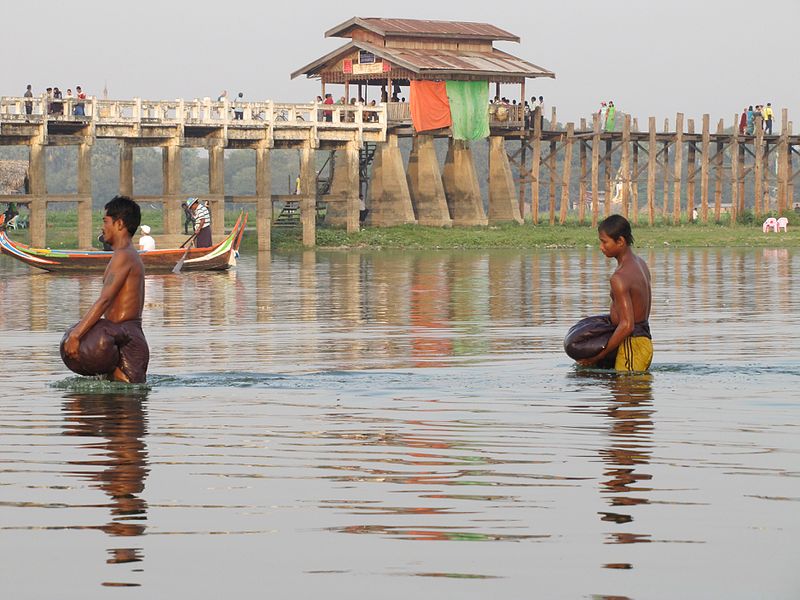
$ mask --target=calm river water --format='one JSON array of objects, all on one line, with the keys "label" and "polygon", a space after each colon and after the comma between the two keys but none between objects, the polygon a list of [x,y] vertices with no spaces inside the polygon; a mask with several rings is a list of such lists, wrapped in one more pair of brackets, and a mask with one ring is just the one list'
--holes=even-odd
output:
[{"label": "calm river water", "polygon": [[329,252],[243,256],[235,272],[148,276],[144,324],[152,349],[149,389],[135,392],[70,375],[59,359],[57,342],[99,294],[100,276],[57,276],[36,272],[0,257],[0,462],[0,589],[3,598],[392,598],[797,598],[800,593],[800,298],[800,252],[793,250],[646,250],[655,284],[652,324],[657,352],[650,376],[614,377],[579,373],[562,351],[562,336],[577,318],[607,309],[610,263],[595,250],[523,252]]}]

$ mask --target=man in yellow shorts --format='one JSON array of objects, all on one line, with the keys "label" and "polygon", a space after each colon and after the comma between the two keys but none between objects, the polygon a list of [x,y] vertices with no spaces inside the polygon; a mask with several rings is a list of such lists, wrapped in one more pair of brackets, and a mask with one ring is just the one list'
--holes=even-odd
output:
[{"label": "man in yellow shorts", "polygon": [[577,361],[584,366],[592,366],[616,350],[615,370],[620,371],[646,371],[650,366],[654,354],[648,320],[651,306],[651,279],[649,270],[644,260],[636,255],[632,250],[633,240],[630,223],[621,215],[613,215],[600,222],[598,229],[601,250],[606,257],[616,259],[618,266],[610,280],[611,292],[610,318],[616,328],[603,350],[593,357]]}]

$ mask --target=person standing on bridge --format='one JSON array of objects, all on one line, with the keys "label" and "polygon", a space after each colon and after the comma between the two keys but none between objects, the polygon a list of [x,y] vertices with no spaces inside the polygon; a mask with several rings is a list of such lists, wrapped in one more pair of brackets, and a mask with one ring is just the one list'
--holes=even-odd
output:
[{"label": "person standing on bridge", "polygon": [[81,86],[76,86],[76,94],[77,102],[74,108],[74,115],[79,116],[85,116],[85,105],[86,95],[83,91]]},{"label": "person standing on bridge", "polygon": [[[33,108],[33,104],[32,100],[25,102],[25,110],[26,116],[31,116]],[[32,85],[28,84],[25,91],[24,96],[27,100],[29,98],[31,99],[33,98]]]},{"label": "person standing on bridge", "polygon": [[243,92],[239,92],[236,98],[235,97],[233,102],[234,118],[236,120],[243,120],[243,113],[244,107],[243,105],[244,101],[243,96]]},{"label": "person standing on bridge", "polygon": [[210,212],[204,204],[200,203],[198,197],[192,197],[187,200],[187,207],[193,214],[195,221],[195,247],[199,248],[212,247],[211,222]]},{"label": "person standing on bridge", "polygon": [[772,135],[772,132],[774,113],[770,103],[767,103],[766,107],[763,108],[762,112],[764,120],[764,129],[766,134]]}]

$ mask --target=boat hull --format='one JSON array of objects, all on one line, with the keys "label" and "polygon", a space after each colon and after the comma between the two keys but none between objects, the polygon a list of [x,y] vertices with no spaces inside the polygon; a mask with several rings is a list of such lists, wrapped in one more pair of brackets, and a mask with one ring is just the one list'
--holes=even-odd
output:
[{"label": "boat hull", "polygon": [[[190,248],[187,253],[186,248],[179,248],[145,251],[139,253],[147,272],[170,272],[186,253],[181,271],[220,271],[229,269],[236,264],[236,258],[247,221],[247,213],[242,213],[230,233],[222,242],[209,248]],[[0,228],[0,249],[3,253],[31,266],[50,272],[81,272],[93,270],[101,271],[105,269],[113,253],[104,251],[58,250],[34,248],[14,241],[9,238],[5,229]]]}]

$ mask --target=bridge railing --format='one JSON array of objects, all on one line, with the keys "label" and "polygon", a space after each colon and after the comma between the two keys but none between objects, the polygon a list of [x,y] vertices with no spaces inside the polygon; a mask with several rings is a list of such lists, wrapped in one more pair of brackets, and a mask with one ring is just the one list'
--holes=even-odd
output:
[{"label": "bridge railing", "polygon": [[110,100],[88,97],[84,100],[69,98],[54,100],[41,95],[31,98],[0,96],[0,122],[40,121],[91,122],[98,124],[152,124],[196,126],[238,126],[271,125],[285,128],[310,126],[347,129],[354,127],[385,130],[388,118],[386,105],[337,104],[327,105],[320,103],[277,103],[270,101],[245,102],[213,101],[209,99],[181,100],[149,100],[136,98],[128,100]]}]

